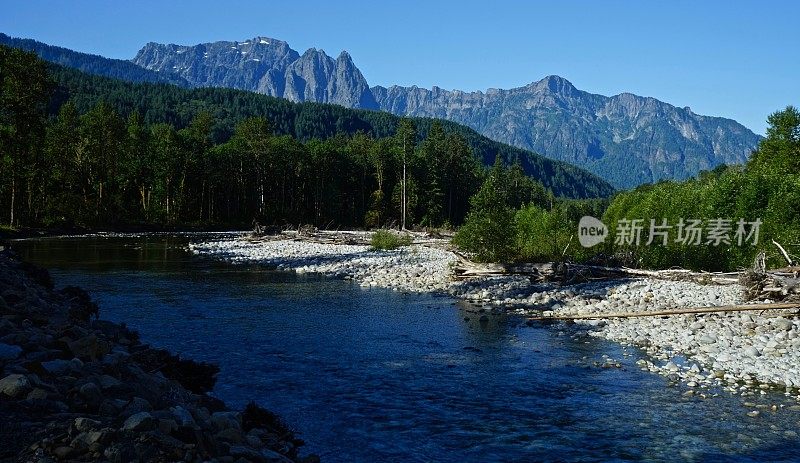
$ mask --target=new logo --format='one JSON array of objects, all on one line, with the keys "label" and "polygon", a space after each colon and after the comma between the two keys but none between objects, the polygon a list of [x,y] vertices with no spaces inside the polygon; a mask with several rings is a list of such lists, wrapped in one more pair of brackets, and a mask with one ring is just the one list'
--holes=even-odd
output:
[{"label": "new logo", "polygon": [[609,233],[606,225],[597,218],[590,216],[583,216],[580,220],[578,226],[578,236],[580,244],[584,247],[589,248],[601,243],[605,241]]}]

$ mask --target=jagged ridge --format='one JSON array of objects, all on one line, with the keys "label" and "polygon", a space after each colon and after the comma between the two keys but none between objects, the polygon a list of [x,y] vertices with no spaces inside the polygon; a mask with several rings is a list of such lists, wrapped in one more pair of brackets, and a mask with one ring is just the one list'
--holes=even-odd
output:
[{"label": "jagged ridge", "polygon": [[443,118],[464,124],[491,138],[581,166],[624,188],[662,179],[683,179],[723,163],[730,164],[744,162],[761,138],[734,120],[697,115],[688,108],[679,108],[652,98],[625,93],[610,97],[588,93],[577,89],[566,79],[556,76],[549,76],[528,86],[507,90],[491,89],[485,92],[446,91],[436,87],[430,90],[413,87],[372,87],[373,93],[382,109],[396,114]]},{"label": "jagged ridge", "polygon": [[338,104],[352,108],[379,109],[367,83],[347,52],[343,52],[334,60],[323,51],[311,48],[301,56],[284,41],[266,37],[256,37],[242,42],[225,41],[187,46],[149,43],[141,49],[132,62],[151,71],[175,73],[195,86],[226,87],[253,91],[298,102],[308,101]]}]

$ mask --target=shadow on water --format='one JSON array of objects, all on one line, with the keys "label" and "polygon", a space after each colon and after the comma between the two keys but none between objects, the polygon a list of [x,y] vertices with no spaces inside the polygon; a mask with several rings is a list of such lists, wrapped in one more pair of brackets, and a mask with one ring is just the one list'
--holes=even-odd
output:
[{"label": "shadow on water", "polygon": [[[764,413],[756,419],[747,416],[740,397],[724,395],[710,400],[685,397],[680,387],[668,387],[666,379],[639,370],[635,363],[640,353],[588,336],[577,336],[573,329],[559,325],[529,328],[506,316],[468,314],[448,298],[371,289],[332,279],[272,271],[253,266],[229,266],[186,254],[186,238],[157,237],[29,240],[13,246],[29,260],[51,268],[57,285],[85,286],[101,306],[101,317],[124,322],[141,333],[144,340],[191,357],[218,363],[222,368],[214,394],[236,407],[253,399],[283,416],[308,441],[308,450],[321,454],[326,462],[611,461],[798,461],[800,451],[795,431],[800,414],[787,409]],[[783,396],[769,395],[747,399],[765,405],[783,403]],[[597,367],[605,354],[621,362],[621,369]]]}]

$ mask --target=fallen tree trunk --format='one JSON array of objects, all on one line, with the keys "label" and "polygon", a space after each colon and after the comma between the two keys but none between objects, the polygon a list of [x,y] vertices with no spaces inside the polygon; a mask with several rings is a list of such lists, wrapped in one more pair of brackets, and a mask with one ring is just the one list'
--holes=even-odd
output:
[{"label": "fallen tree trunk", "polygon": [[527,319],[533,321],[583,320],[588,319],[623,318],[646,317],[710,313],[727,312],[752,311],[759,311],[783,309],[791,309],[800,308],[800,303],[771,303],[767,304],[735,305],[693,308],[666,310],[662,311],[640,312],[622,312],[599,314],[529,317]]},{"label": "fallen tree trunk", "polygon": [[521,275],[530,276],[544,282],[559,282],[563,284],[572,284],[595,280],[649,277],[661,279],[693,281],[703,283],[726,284],[734,284],[739,282],[738,273],[698,272],[682,269],[658,270],[647,270],[622,267],[608,267],[578,264],[560,263],[510,264],[480,264],[471,262],[462,257],[454,269],[456,278],[462,279],[482,276]]}]

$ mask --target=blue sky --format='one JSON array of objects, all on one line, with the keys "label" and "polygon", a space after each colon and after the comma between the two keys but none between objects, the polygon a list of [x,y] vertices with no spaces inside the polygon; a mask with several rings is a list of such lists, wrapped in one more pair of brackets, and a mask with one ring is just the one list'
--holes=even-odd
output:
[{"label": "blue sky", "polygon": [[609,96],[626,91],[663,100],[678,106],[690,106],[696,113],[734,118],[758,133],[764,133],[767,114],[791,104],[800,106],[800,35],[798,31],[799,1],[502,1],[319,1],[134,1],[0,1],[0,32],[110,57],[130,59],[148,41],[189,44],[220,40],[242,40],[260,35],[286,40],[297,51],[317,47],[334,56],[347,49],[371,85],[412,85],[467,90],[518,87],[552,74],[562,75],[580,89]]}]

